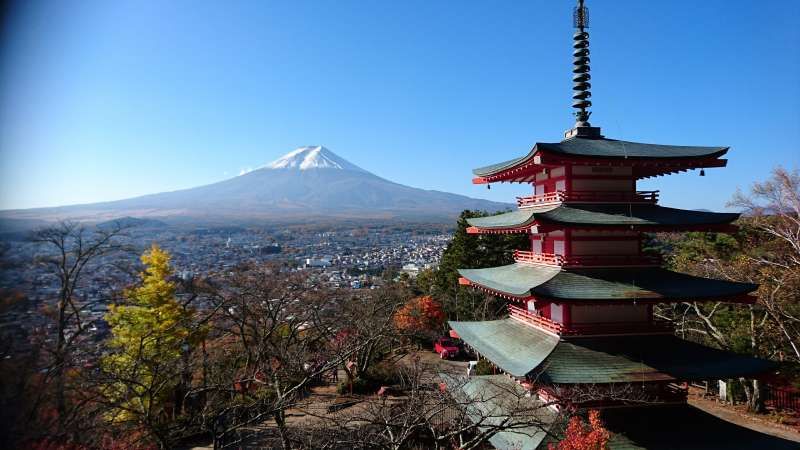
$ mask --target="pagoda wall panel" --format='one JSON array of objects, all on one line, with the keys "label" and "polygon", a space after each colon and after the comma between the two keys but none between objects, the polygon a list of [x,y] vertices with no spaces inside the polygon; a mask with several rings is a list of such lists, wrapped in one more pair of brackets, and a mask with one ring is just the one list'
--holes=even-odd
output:
[{"label": "pagoda wall panel", "polygon": [[635,238],[630,240],[624,240],[582,241],[571,241],[571,254],[575,256],[584,255],[637,255],[639,252],[639,240]]},{"label": "pagoda wall panel", "polygon": [[650,320],[650,308],[646,305],[571,305],[571,319],[573,325],[600,323],[633,322],[646,322]]},{"label": "pagoda wall panel", "polygon": [[573,191],[591,191],[612,192],[617,191],[622,192],[626,192],[635,190],[635,181],[632,179],[573,179],[571,182],[571,187]]},{"label": "pagoda wall panel", "polygon": [[574,165],[571,169],[573,175],[601,175],[622,176],[633,176],[633,171],[631,166],[623,167],[591,166]]}]

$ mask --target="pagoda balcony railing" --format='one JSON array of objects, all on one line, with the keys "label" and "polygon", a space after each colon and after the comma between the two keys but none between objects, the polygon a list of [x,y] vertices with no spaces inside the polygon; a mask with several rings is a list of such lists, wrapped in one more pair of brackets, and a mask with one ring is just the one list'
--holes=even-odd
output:
[{"label": "pagoda balcony railing", "polygon": [[660,256],[646,255],[581,255],[565,257],[565,256],[547,253],[536,253],[528,251],[514,250],[514,258],[516,262],[526,264],[534,264],[556,266],[571,268],[612,267],[655,267],[663,265]]},{"label": "pagoda balcony railing", "polygon": [[557,334],[562,334],[563,328],[564,330],[563,324],[558,323],[544,317],[528,311],[525,309],[512,305],[508,305],[508,310],[511,317],[535,326]]},{"label": "pagoda balcony railing", "polygon": [[539,315],[517,306],[508,305],[508,310],[510,317],[553,333],[566,336],[575,335],[599,335],[661,333],[672,333],[675,329],[669,322],[657,320],[641,322],[610,322],[582,323],[565,325]]},{"label": "pagoda balcony railing", "polygon": [[604,191],[573,191],[569,192],[561,190],[558,191],[522,197],[517,197],[517,205],[521,208],[568,202],[595,203],[634,203],[653,204],[657,203],[659,195],[659,191],[638,191],[634,192]]},{"label": "pagoda balcony railing", "polygon": [[565,262],[563,256],[549,253],[536,253],[529,251],[515,250],[513,255],[516,262],[533,264],[537,264],[557,266],[562,266]]}]

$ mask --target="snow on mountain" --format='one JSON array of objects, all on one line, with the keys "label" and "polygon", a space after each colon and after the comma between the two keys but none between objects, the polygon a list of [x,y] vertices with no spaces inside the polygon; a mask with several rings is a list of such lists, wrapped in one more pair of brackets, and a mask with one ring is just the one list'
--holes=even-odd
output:
[{"label": "snow on mountain", "polygon": [[322,146],[308,146],[298,148],[290,152],[265,167],[269,169],[297,169],[301,170],[318,169],[333,169],[350,170],[362,172],[366,171],[340,157],[328,149]]},{"label": "snow on mountain", "polygon": [[268,165],[216,183],[182,190],[152,194],[134,198],[93,204],[11,211],[0,211],[0,229],[4,219],[23,220],[55,220],[63,218],[91,221],[103,221],[120,217],[129,217],[176,221],[259,223],[265,221],[303,221],[312,218],[351,220],[378,219],[429,220],[452,222],[462,210],[500,211],[512,206],[450,193],[415,188],[395,183],[364,170],[321,146],[298,148]]}]

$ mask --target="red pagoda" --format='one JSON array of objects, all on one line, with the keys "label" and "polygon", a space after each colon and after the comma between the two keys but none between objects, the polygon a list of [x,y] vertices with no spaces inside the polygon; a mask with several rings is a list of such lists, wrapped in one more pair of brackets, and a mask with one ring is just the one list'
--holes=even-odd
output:
[{"label": "red pagoda", "polygon": [[[577,121],[558,143],[536,143],[526,156],[474,170],[473,183],[529,183],[530,195],[517,198],[518,208],[511,212],[469,220],[468,233],[520,233],[530,236],[530,247],[514,251],[514,264],[497,267],[460,270],[460,283],[508,300],[508,318],[481,322],[450,322],[451,327],[465,344],[507,376],[547,401],[574,406],[620,406],[626,401],[611,394],[623,386],[635,385],[637,392],[647,398],[647,404],[678,404],[686,402],[686,382],[756,376],[772,367],[770,362],[699,345],[676,337],[670,325],[655,318],[652,307],[658,303],[691,302],[753,303],[756,285],[696,277],[663,269],[661,258],[642,252],[645,232],[733,231],[738,214],[691,211],[660,206],[658,191],[637,191],[637,180],[693,170],[725,167],[728,148],[646,144],[605,138],[589,121],[591,102],[587,11],[581,0],[574,12],[576,32],[574,36],[573,101]],[[575,393],[590,385],[595,395],[585,404],[575,404]]]}]

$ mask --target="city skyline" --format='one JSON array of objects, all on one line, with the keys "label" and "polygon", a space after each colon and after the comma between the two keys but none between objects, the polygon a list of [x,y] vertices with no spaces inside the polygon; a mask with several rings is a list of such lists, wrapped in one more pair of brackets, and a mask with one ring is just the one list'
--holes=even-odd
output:
[{"label": "city skyline", "polygon": [[[362,168],[398,183],[499,201],[526,192],[524,186],[493,186],[492,190],[469,184],[473,166],[521,156],[536,142],[556,142],[573,123],[570,104],[571,23],[563,18],[573,2],[558,8],[542,8],[543,2],[515,3],[500,9],[474,3],[372,5],[353,2],[323,4],[238,3],[235,8],[191,3],[26,2],[10,7],[0,62],[0,210],[107,201],[210,184],[269,163],[297,147],[322,144]],[[705,179],[691,173],[657,180],[665,206],[722,209],[732,192],[767,177],[773,166],[798,167],[797,149],[792,147],[800,136],[800,58],[793,49],[800,36],[795,26],[800,6],[783,2],[672,2],[660,4],[627,1],[599,4],[592,15],[593,121],[610,138],[647,142],[732,146],[727,170],[707,170]]]}]

